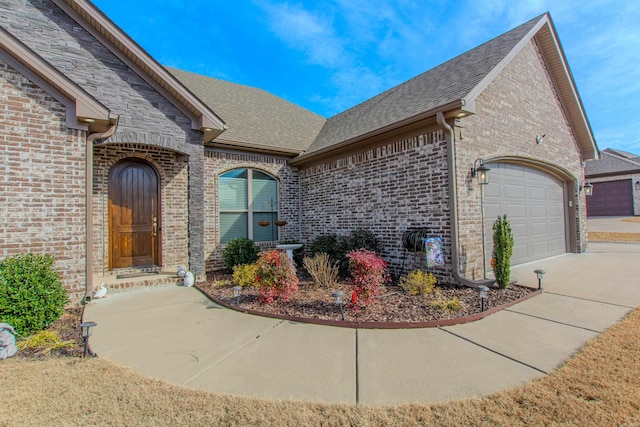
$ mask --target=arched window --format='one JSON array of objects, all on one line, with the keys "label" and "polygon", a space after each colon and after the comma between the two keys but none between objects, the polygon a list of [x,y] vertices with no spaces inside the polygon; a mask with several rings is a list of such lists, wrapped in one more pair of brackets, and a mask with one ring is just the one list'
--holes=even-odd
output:
[{"label": "arched window", "polygon": [[220,242],[224,243],[238,237],[247,237],[255,241],[269,241],[278,239],[278,232],[274,222],[278,216],[278,184],[276,178],[257,170],[244,168],[232,170],[221,175],[219,181],[220,231]]}]

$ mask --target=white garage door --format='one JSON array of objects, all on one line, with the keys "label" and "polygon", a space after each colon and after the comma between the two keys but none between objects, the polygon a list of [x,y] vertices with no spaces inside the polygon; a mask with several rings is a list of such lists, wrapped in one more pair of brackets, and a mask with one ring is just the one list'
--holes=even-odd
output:
[{"label": "white garage door", "polygon": [[506,215],[512,227],[515,241],[512,264],[518,264],[564,253],[567,251],[565,223],[564,183],[555,177],[536,169],[518,165],[503,163],[487,164],[491,169],[488,184],[484,186],[485,237],[486,259],[489,264],[493,247],[493,224],[498,216]]}]

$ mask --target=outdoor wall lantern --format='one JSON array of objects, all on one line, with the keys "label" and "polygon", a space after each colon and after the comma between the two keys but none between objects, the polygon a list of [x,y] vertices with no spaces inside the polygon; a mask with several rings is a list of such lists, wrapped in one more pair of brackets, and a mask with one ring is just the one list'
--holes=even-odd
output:
[{"label": "outdoor wall lantern", "polygon": [[332,293],[332,297],[336,298],[335,299],[336,304],[340,306],[341,317],[344,322],[345,319],[343,305],[343,291],[337,291]]},{"label": "outdoor wall lantern", "polygon": [[481,304],[481,312],[484,312],[486,308],[486,300],[488,296],[488,293],[489,289],[487,286],[481,285],[477,287]]},{"label": "outdoor wall lantern", "polygon": [[541,290],[542,290],[542,278],[545,273],[545,271],[541,269],[537,269],[533,272],[536,273],[538,281],[538,289]]},{"label": "outdoor wall lantern", "polygon": [[472,178],[477,177],[479,185],[485,185],[489,183],[488,177],[490,169],[484,164],[484,160],[481,158],[476,159],[472,168],[471,169],[471,174]]},{"label": "outdoor wall lantern", "polygon": [[591,196],[593,193],[593,185],[589,183],[583,183],[585,184],[581,184],[580,189],[581,191],[584,190],[586,196]]},{"label": "outdoor wall lantern", "polygon": [[89,338],[91,335],[91,328],[97,326],[97,323],[92,321],[88,321],[80,324],[81,332],[82,330],[82,335],[84,342],[84,357],[86,357],[89,353]]},{"label": "outdoor wall lantern", "polygon": [[640,191],[640,180],[638,181],[636,181],[635,184],[635,189],[638,191]]},{"label": "outdoor wall lantern", "polygon": [[234,286],[233,288],[232,286],[233,295],[235,299],[236,306],[239,306],[239,302],[241,293],[242,287],[238,286]]}]

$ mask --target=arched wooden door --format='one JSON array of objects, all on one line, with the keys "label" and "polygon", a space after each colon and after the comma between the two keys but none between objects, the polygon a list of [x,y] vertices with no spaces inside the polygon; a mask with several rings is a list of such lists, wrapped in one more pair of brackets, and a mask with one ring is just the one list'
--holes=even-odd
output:
[{"label": "arched wooden door", "polygon": [[160,207],[159,180],[157,172],[152,165],[142,159],[125,159],[114,166],[109,175],[109,228],[110,268],[142,267],[160,265]]}]

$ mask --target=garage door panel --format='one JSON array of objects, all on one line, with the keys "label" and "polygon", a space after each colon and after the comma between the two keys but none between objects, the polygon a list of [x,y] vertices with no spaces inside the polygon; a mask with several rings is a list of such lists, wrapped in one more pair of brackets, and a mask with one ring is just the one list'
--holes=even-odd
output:
[{"label": "garage door panel", "polygon": [[543,223],[534,223],[530,224],[529,229],[529,233],[527,233],[531,236],[546,236],[548,233],[549,228],[547,223],[545,222]]},{"label": "garage door panel", "polygon": [[589,217],[594,216],[629,216],[634,215],[633,196],[633,181],[630,179],[622,180],[592,183],[593,187],[593,194],[586,198],[587,202],[587,214]]},{"label": "garage door panel", "polygon": [[555,190],[551,189],[547,191],[547,200],[553,202],[563,203],[564,197],[564,195],[563,191]]},{"label": "garage door panel", "polygon": [[530,205],[530,207],[529,214],[531,218],[545,218],[545,220],[548,216],[548,210],[547,206],[543,205],[539,205],[535,204],[537,205]]},{"label": "garage door panel", "polygon": [[521,178],[525,178],[526,176],[526,172],[524,167],[514,165],[510,165],[511,167],[503,171],[504,176],[510,177]]},{"label": "garage door panel", "polygon": [[506,184],[505,188],[506,192],[505,194],[508,200],[509,199],[521,199],[525,197],[526,191],[526,187],[523,185]]},{"label": "garage door panel", "polygon": [[[516,221],[520,219],[525,220],[527,217],[526,206],[520,205],[510,204],[506,206],[506,211],[501,212],[504,214],[505,212],[510,220]],[[496,216],[502,216],[499,212]]]},{"label": "garage door panel", "polygon": [[547,191],[545,188],[539,187],[535,187],[531,186],[529,189],[529,198],[533,200],[546,200],[547,196]]},{"label": "garage door panel", "polygon": [[485,247],[487,251],[487,260],[490,260],[493,246],[493,237],[492,226],[496,218],[506,213],[511,225],[515,240],[512,261],[513,265],[564,253],[567,249],[565,231],[564,183],[558,179],[536,169],[502,163],[496,163],[489,165],[491,169],[490,182],[485,188],[484,196],[485,216]]}]

